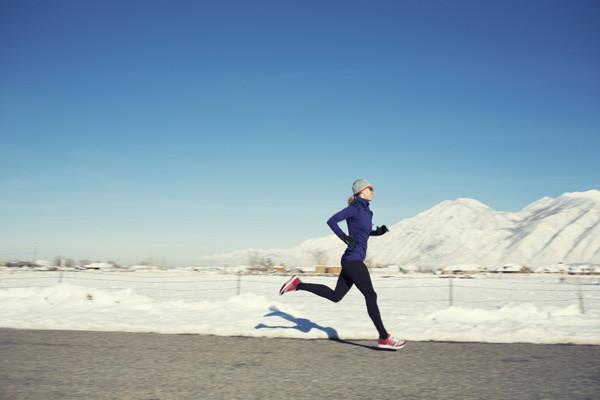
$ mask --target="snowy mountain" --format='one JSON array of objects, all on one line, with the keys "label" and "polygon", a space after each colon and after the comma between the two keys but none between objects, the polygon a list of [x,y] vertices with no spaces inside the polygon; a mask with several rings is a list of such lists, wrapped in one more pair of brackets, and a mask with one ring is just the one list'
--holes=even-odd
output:
[{"label": "snowy mountain", "polygon": [[[499,212],[474,199],[462,198],[451,201],[447,200],[413,217],[388,226],[391,232],[379,237],[372,237],[369,241],[367,260],[374,264],[410,265],[427,268],[437,268],[449,265],[473,263],[493,267],[509,262],[516,262],[532,267],[558,263],[600,263],[600,190],[592,190],[584,192],[565,193],[557,198],[543,197],[518,212]],[[308,267],[319,263],[338,264],[345,245],[333,234],[325,237],[309,239],[294,247],[287,249],[247,249],[203,257],[203,263],[214,266],[230,266],[250,263],[251,257],[270,257],[275,263],[283,262],[288,266]],[[346,231],[346,225],[343,221],[340,225]]]}]

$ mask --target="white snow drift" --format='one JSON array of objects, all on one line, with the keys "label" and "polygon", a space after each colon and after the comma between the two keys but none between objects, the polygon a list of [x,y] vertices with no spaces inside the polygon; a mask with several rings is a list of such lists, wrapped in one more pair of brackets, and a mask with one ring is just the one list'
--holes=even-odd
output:
[{"label": "white snow drift", "polygon": [[[238,284],[236,275],[212,273],[167,272],[160,274],[137,271],[128,273],[88,272],[63,273],[58,283],[58,273],[0,274],[0,327],[21,328],[176,333],[306,338],[376,339],[377,333],[367,314],[363,297],[355,288],[340,302],[333,303],[306,292],[293,292],[279,297],[278,290],[286,276],[243,276]],[[600,344],[600,279],[593,277],[581,278],[552,276],[455,278],[452,287],[452,307],[449,303],[449,280],[418,274],[409,278],[398,275],[385,277],[374,273],[373,278],[384,323],[390,332],[408,340]],[[334,286],[336,278],[315,276],[302,279]]]}]

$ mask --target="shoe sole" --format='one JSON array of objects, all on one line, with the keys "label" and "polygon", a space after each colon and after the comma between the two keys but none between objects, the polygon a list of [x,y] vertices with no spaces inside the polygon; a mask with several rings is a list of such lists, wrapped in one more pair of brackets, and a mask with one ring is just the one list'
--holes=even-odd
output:
[{"label": "shoe sole", "polygon": [[407,344],[406,340],[405,342],[404,340],[399,346],[383,345],[379,345],[378,343],[378,348],[385,349],[396,350],[404,348]]},{"label": "shoe sole", "polygon": [[283,295],[286,291],[286,290],[289,286],[294,280],[296,277],[296,275],[293,275],[288,281],[283,284],[279,292],[280,295]]}]

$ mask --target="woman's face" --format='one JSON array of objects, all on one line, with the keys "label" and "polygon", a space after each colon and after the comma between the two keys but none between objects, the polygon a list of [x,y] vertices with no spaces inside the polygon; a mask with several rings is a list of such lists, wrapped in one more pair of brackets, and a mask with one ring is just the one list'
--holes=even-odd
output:
[{"label": "woman's face", "polygon": [[374,195],[374,191],[372,187],[370,186],[368,186],[359,193],[359,196],[364,199],[370,201],[372,200]]}]

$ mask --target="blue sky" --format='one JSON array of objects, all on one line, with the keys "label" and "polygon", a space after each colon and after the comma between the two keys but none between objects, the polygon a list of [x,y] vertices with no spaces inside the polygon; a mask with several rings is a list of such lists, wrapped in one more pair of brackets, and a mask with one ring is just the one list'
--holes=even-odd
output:
[{"label": "blue sky", "polygon": [[370,179],[376,189],[374,223],[391,225],[447,199],[471,196],[501,211],[517,211],[540,197],[600,188],[600,7],[596,1],[522,1],[267,2],[79,1],[68,2],[4,1],[0,2],[0,184],[0,259],[31,258],[35,245],[41,258],[63,255],[77,259],[112,259],[129,264],[152,256],[174,264],[192,263],[201,255],[250,247],[261,248],[290,247],[308,238],[330,234],[325,219],[345,206],[354,178]]}]

